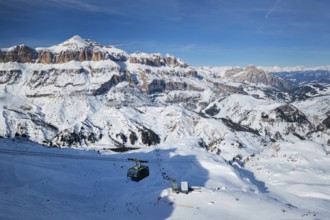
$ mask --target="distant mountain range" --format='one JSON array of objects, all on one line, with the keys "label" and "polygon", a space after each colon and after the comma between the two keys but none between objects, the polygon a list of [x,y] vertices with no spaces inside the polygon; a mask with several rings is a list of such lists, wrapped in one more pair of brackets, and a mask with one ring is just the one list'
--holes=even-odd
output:
[{"label": "distant mountain range", "polygon": [[[296,139],[309,139],[325,145],[329,145],[329,95],[330,91],[328,66],[322,70],[275,68],[259,68],[252,66],[242,67],[193,67],[186,62],[171,55],[151,54],[137,52],[130,54],[112,46],[104,46],[94,41],[75,36],[60,44],[46,48],[32,48],[22,45],[0,50],[0,108],[2,112],[0,119],[0,135],[4,137],[24,136],[34,141],[50,146],[92,146],[96,148],[121,148],[138,147],[158,144],[174,138],[179,139],[184,136],[199,137],[202,144],[211,148],[219,140],[230,134],[235,135],[234,131],[242,131],[261,136],[270,141]],[[322,138],[314,138],[322,134]]]}]

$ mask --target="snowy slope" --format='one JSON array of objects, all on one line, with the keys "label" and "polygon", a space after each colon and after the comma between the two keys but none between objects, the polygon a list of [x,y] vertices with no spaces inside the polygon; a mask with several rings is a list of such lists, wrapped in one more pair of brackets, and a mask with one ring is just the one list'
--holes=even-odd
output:
[{"label": "snowy slope", "polygon": [[[129,153],[113,154],[103,156],[91,151],[87,151],[48,149],[28,141],[18,140],[1,139],[0,160],[1,166],[0,173],[3,180],[0,184],[0,208],[7,211],[0,212],[0,219],[65,219],[182,219],[190,218],[195,219],[295,219],[301,218],[308,219],[326,219],[330,214],[328,208],[330,199],[329,184],[330,177],[328,168],[323,166],[329,163],[329,157],[323,157],[322,163],[313,159],[318,154],[324,156],[324,151],[314,144],[315,151],[306,148],[310,143],[299,144],[305,147],[303,153],[307,150],[309,155],[303,154],[298,158],[298,162],[286,161],[293,154],[297,154],[288,150],[282,151],[288,155],[278,166],[263,162],[263,157],[249,162],[249,166],[254,166],[259,176],[255,177],[252,172],[238,166],[231,166],[218,155],[211,155],[205,150],[195,145],[193,139],[187,138],[179,142]],[[151,175],[140,182],[131,182],[126,180],[126,171],[132,164],[126,160],[131,157],[149,160]],[[187,194],[175,194],[170,188],[170,183],[162,177],[162,171],[179,181],[188,181],[191,187],[198,189]],[[42,154],[31,156],[22,154],[23,151],[48,153],[48,157]],[[15,150],[16,154],[6,154],[6,149]],[[284,174],[280,169],[288,170],[293,176]],[[260,174],[263,179],[272,181],[264,182],[258,180]],[[277,156],[284,157],[280,150]],[[65,158],[59,155],[66,155],[70,158]],[[304,175],[308,175],[308,181]]]}]

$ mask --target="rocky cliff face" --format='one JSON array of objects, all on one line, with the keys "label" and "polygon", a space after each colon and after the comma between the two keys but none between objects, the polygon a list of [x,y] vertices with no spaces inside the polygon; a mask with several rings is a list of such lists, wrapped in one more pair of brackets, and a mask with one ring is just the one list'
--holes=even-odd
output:
[{"label": "rocky cliff face", "polygon": [[152,94],[161,93],[167,91],[178,91],[176,90],[183,91],[203,91],[203,89],[197,88],[184,82],[175,82],[171,81],[167,82],[164,80],[153,80],[148,86],[147,94]]},{"label": "rocky cliff face", "polygon": [[12,62],[29,63],[36,62],[36,61],[38,58],[38,53],[36,50],[24,45],[19,45],[21,46],[17,46],[4,50],[0,50],[0,62],[6,63],[7,62]]},{"label": "rocky cliff face", "polygon": [[78,51],[72,51],[68,50],[62,51],[58,53],[55,53],[47,49],[40,49],[36,50],[25,46],[18,46],[8,50],[0,51],[0,62],[7,63],[7,62],[30,63],[55,64],[66,63],[72,61],[81,61],[79,62],[88,61],[99,61],[109,59],[115,61],[119,61],[124,62],[128,59],[125,55],[119,54],[111,54],[103,51],[95,50],[92,48],[83,48]]},{"label": "rocky cliff face", "polygon": [[131,54],[129,58],[129,62],[133,64],[140,64],[145,65],[158,67],[163,66],[168,66],[184,68],[188,67],[189,65],[183,61],[173,56],[168,55],[168,54],[164,57],[160,54],[148,54],[140,52],[136,52],[132,54]]},{"label": "rocky cliff face", "polygon": [[99,61],[109,59],[114,61],[118,61],[125,62],[129,56],[125,52],[112,47],[106,47],[96,43],[96,42],[89,40],[83,40],[78,36],[74,36],[74,37],[66,41],[61,44],[48,48],[40,48],[34,49],[24,45],[16,46],[8,49],[0,50],[0,63],[14,62],[23,63],[32,63],[53,64],[57,64],[66,63],[72,61],[77,61],[81,62],[86,61]]},{"label": "rocky cliff face", "polygon": [[0,63],[16,62],[21,63],[31,63],[54,64],[60,64],[72,61],[77,61],[81,62],[86,61],[100,61],[109,59],[110,60],[118,62],[124,62],[128,59],[131,64],[139,64],[158,67],[163,66],[168,66],[185,68],[189,66],[187,63],[173,56],[167,55],[163,57],[161,54],[147,54],[140,52],[136,52],[130,55],[118,49],[111,46],[104,46],[90,40],[85,40],[77,36],[75,36],[61,44],[48,48],[40,48],[34,49],[24,45],[17,46],[10,48],[0,50]]},{"label": "rocky cliff face", "polygon": [[255,84],[261,86],[259,85],[264,85],[274,87],[283,90],[289,90],[293,88],[293,84],[277,76],[275,76],[268,72],[266,72],[253,66],[248,66],[242,74],[240,70],[241,69],[233,69],[230,71],[226,72],[227,76],[231,76],[238,82],[247,82]]}]

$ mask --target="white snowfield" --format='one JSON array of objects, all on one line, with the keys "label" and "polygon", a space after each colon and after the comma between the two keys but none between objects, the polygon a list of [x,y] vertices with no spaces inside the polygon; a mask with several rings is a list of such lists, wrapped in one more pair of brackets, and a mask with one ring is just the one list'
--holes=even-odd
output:
[{"label": "white snowfield", "polygon": [[[116,48],[103,46],[93,41],[76,36],[62,43],[48,48],[36,48],[54,53],[91,50],[107,54],[106,59],[97,61],[72,61],[59,64],[23,63],[9,62],[0,64],[0,220],[43,219],[55,220],[98,219],[316,219],[330,219],[330,85],[311,83],[288,92],[286,81],[254,67],[193,67],[173,56],[138,52],[131,54]],[[127,158],[135,158],[149,161],[150,176],[138,182],[127,181],[127,169],[135,165]],[[178,186],[187,181],[190,189],[188,194],[172,192],[170,179],[175,179]],[[268,71],[296,71],[304,68],[287,68],[273,67]],[[136,149],[118,154],[113,150]],[[14,47],[2,51],[12,51]]]},{"label": "white snowfield", "polygon": [[[303,141],[295,144],[281,143],[262,152],[248,161],[245,168],[235,165],[231,166],[219,155],[212,154],[194,144],[194,138],[186,138],[162,146],[146,148],[126,153],[114,153],[101,155],[94,151],[84,151],[72,149],[48,149],[32,142],[20,139],[0,139],[0,219],[12,220],[27,219],[188,219],[328,219],[330,214],[330,172],[329,167],[330,159],[321,146],[307,141]],[[128,181],[126,177],[127,168],[135,165],[126,158],[136,158],[149,160],[150,176],[138,182]],[[172,192],[170,182],[163,177],[162,172],[178,181],[189,181],[189,186],[195,189],[187,194]]]}]

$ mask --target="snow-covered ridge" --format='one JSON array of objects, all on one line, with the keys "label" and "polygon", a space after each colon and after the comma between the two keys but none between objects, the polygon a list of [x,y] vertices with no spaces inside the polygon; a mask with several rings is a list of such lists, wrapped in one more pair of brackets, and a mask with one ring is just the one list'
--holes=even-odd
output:
[{"label": "snow-covered ridge", "polygon": [[94,45],[100,46],[101,45],[97,45],[96,42],[88,42],[88,41],[81,38],[80,36],[76,35],[71,38],[67,40],[62,43],[46,48],[36,48],[36,50],[42,50],[47,49],[55,53],[58,53],[65,50],[77,50]]},{"label": "snow-covered ridge", "polygon": [[288,72],[305,71],[314,71],[323,70],[330,71],[330,66],[326,66],[310,67],[298,66],[286,67],[274,66],[272,67],[258,66],[258,68],[262,69],[269,72]]},{"label": "snow-covered ridge", "polygon": [[128,56],[128,54],[124,51],[113,46],[104,46],[92,40],[88,39],[84,39],[77,35],[76,35],[71,38],[67,40],[62,43],[50,47],[42,48],[36,48],[37,51],[40,51],[47,50],[51,52],[56,54],[60,53],[64,51],[78,51],[83,50],[87,48],[91,49],[93,51],[97,51],[112,54],[121,54],[124,56]]},{"label": "snow-covered ridge", "polygon": [[[90,61],[92,60],[97,61],[107,59],[111,59],[115,61],[125,61],[130,58],[132,63],[159,65],[163,65],[165,64],[183,67],[189,66],[186,62],[178,58],[168,54],[163,55],[156,53],[149,54],[141,52],[135,52],[131,54],[113,46],[105,46],[89,39],[84,39],[77,34],[69,39],[59,44],[48,47],[38,47],[34,49],[24,44],[7,48],[0,48],[0,63],[15,62],[19,62],[23,63],[27,62],[54,63],[64,63],[72,60],[81,61]],[[281,72],[312,71],[323,70],[330,71],[330,66],[308,67],[301,66],[285,67],[275,66],[271,67],[263,66],[256,67],[265,71],[274,73]],[[238,68],[242,67],[199,67],[201,68],[211,70],[223,71],[223,69]],[[63,56],[60,58],[53,58],[59,55]]]},{"label": "snow-covered ridge", "polygon": [[15,46],[4,49],[0,49],[0,63],[16,62],[23,63],[42,63],[46,64],[57,63],[66,63],[72,61],[94,61],[109,60],[123,62],[129,59],[131,63],[149,64],[147,65],[161,66],[167,65],[185,67],[189,65],[182,60],[169,55],[162,56],[161,54],[149,54],[138,52],[133,53],[130,55],[126,52],[113,46],[105,46],[89,39],[84,39],[77,35],[76,35],[62,43],[48,47],[41,47],[34,49],[25,45]]},{"label": "snow-covered ridge", "polygon": [[129,61],[130,63],[137,64],[141,64],[145,65],[161,67],[162,66],[173,66],[182,67],[184,68],[189,66],[187,63],[180,59],[175,57],[168,54],[164,55],[163,57],[160,53],[146,54],[148,53],[139,52],[135,52],[131,54],[130,53]]}]

